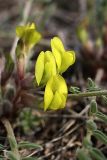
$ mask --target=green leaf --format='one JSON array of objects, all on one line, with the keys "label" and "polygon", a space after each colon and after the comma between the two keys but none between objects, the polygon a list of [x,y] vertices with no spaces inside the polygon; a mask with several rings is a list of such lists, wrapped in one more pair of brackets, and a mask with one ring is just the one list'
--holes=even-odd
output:
[{"label": "green leaf", "polygon": [[81,88],[75,87],[70,87],[69,92],[73,93],[71,94],[76,94],[77,92],[77,94],[81,92],[80,89]]},{"label": "green leaf", "polygon": [[6,153],[8,157],[9,160],[18,160],[15,155],[12,151],[7,151]]},{"label": "green leaf", "polygon": [[78,149],[77,152],[77,156],[78,160],[92,160],[90,156],[83,150],[85,149]]},{"label": "green leaf", "polygon": [[5,55],[6,59],[5,69],[8,73],[8,71],[11,72],[12,72],[14,67],[14,63],[12,59],[10,54],[7,54]]},{"label": "green leaf", "polygon": [[98,91],[102,89],[98,87],[97,87],[94,81],[90,78],[88,78],[88,85],[87,90],[91,92],[92,91]]},{"label": "green leaf", "polygon": [[96,148],[91,148],[93,149],[89,150],[90,156],[95,160],[107,160],[107,159],[104,155],[100,150]]},{"label": "green leaf", "polygon": [[13,138],[15,137],[9,136],[8,137],[8,138],[11,148],[13,148],[13,149],[17,147],[16,144],[16,139]]},{"label": "green leaf", "polygon": [[97,129],[97,125],[96,124],[93,120],[89,119],[87,122],[87,128],[93,132],[93,131]]},{"label": "green leaf", "polygon": [[0,150],[3,150],[4,148],[4,147],[1,143],[0,145]]},{"label": "green leaf", "polygon": [[104,144],[106,144],[107,146],[107,136],[102,132],[98,130],[94,130],[93,133],[94,136]]},{"label": "green leaf", "polygon": [[100,112],[97,112],[96,115],[98,118],[102,120],[106,123],[107,123],[107,116],[104,114]]},{"label": "green leaf", "polygon": [[90,78],[88,78],[88,88],[95,88],[96,86],[94,81]]},{"label": "green leaf", "polygon": [[101,97],[103,100],[106,105],[107,103],[107,97],[105,96],[101,96]]},{"label": "green leaf", "polygon": [[18,144],[18,148],[25,148],[30,149],[43,148],[39,145],[34,143],[28,142],[21,142]]},{"label": "green leaf", "polygon": [[90,141],[89,140],[86,136],[83,140],[83,146],[88,149],[90,149],[92,146],[92,142]]}]

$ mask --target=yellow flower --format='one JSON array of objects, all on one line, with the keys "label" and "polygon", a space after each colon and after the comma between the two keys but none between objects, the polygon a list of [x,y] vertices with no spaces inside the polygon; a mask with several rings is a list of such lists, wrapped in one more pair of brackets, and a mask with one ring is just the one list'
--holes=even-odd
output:
[{"label": "yellow flower", "polygon": [[36,44],[39,42],[41,38],[41,34],[36,30],[36,27],[34,23],[30,24],[29,24],[25,26],[18,26],[16,29],[16,33],[19,38],[20,39],[21,39],[24,45],[30,49]]},{"label": "yellow flower", "polygon": [[58,72],[62,74],[64,72],[68,69],[68,67],[74,64],[75,60],[75,52],[73,51],[67,51],[65,50],[62,42],[58,37],[54,37],[51,41],[51,44],[52,52],[55,58],[58,70]]},{"label": "yellow flower", "polygon": [[45,89],[44,98],[44,110],[46,111],[47,109],[51,110],[55,110],[60,109],[65,107],[68,91],[66,83],[64,79],[60,74],[61,74],[67,70],[69,66],[73,64],[75,61],[75,52],[73,51],[66,51],[61,41],[58,37],[54,37],[51,41],[51,43],[52,53],[51,51],[41,52],[38,57],[35,66],[35,74],[36,80],[38,85],[46,85]]},{"label": "yellow flower", "polygon": [[66,83],[63,77],[59,75],[54,75],[56,76],[52,76],[49,80],[46,85],[44,97],[44,110],[46,111],[48,109],[55,110],[60,109],[65,107],[67,95],[68,92]]},{"label": "yellow flower", "polygon": [[42,85],[46,84],[50,77],[56,74],[56,66],[55,59],[52,53],[53,52],[48,51],[44,52],[42,51],[39,55],[36,62],[35,69],[35,75],[38,86],[39,85],[41,84]]}]

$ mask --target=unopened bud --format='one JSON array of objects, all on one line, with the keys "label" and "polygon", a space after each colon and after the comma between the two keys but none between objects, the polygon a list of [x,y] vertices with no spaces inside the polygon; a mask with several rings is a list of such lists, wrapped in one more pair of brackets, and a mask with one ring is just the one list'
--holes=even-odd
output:
[{"label": "unopened bud", "polygon": [[90,106],[90,113],[88,114],[92,115],[96,114],[98,110],[97,107],[97,105],[96,100],[92,100]]}]

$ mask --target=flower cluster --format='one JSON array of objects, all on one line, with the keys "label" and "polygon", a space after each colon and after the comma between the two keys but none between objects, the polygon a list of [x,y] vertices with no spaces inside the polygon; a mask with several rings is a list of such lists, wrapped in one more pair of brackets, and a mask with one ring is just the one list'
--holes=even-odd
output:
[{"label": "flower cluster", "polygon": [[35,69],[35,74],[36,80],[38,85],[46,85],[44,96],[44,110],[50,109],[55,110],[60,109],[65,107],[67,96],[68,91],[66,83],[64,79],[61,75],[64,72],[68,69],[68,67],[75,63],[75,52],[73,51],[67,51],[65,50],[62,42],[58,37],[54,37],[51,41],[51,45],[52,51],[41,52],[38,57],[36,62]]}]

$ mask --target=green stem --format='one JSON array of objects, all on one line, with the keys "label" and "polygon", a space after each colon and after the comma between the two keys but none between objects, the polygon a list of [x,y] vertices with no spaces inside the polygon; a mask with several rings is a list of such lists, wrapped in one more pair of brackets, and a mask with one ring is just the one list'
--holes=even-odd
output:
[{"label": "green stem", "polygon": [[17,144],[15,136],[11,125],[8,119],[4,118],[3,120],[2,118],[2,123],[3,123],[5,128],[7,132],[8,139],[10,144],[11,150],[14,154],[16,156],[17,160],[20,160],[20,157]]},{"label": "green stem", "polygon": [[68,97],[72,98],[72,99],[86,97],[91,97],[96,96],[101,97],[102,95],[106,95],[107,97],[107,90],[101,90],[103,91],[98,91],[86,92],[75,94],[68,94]]}]

